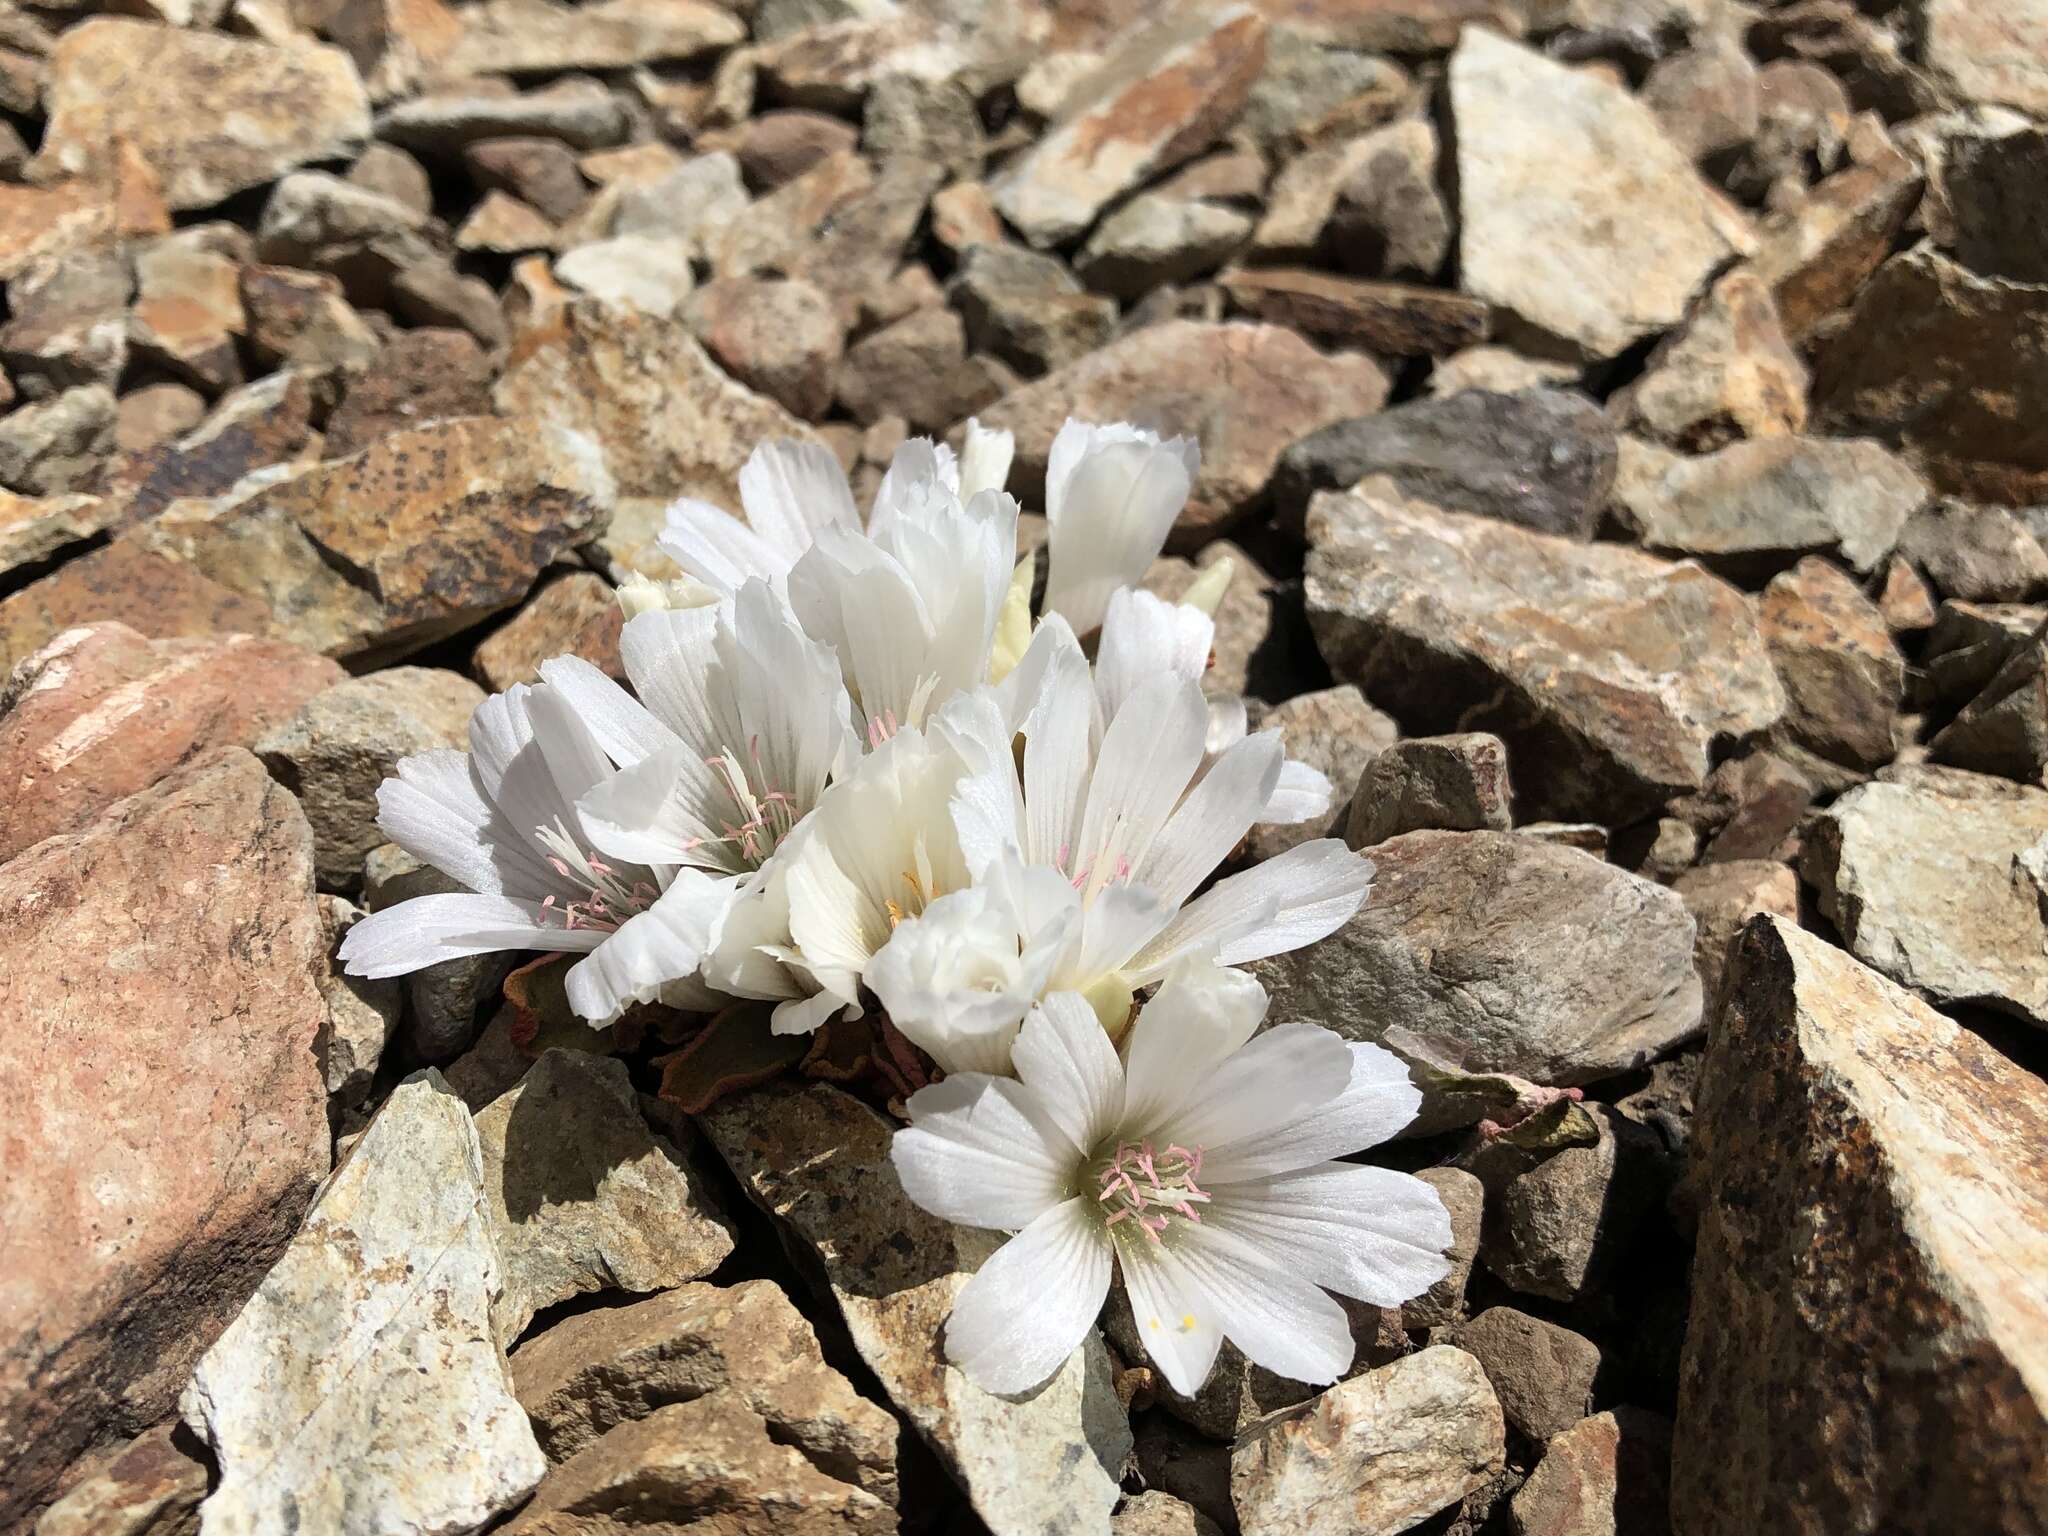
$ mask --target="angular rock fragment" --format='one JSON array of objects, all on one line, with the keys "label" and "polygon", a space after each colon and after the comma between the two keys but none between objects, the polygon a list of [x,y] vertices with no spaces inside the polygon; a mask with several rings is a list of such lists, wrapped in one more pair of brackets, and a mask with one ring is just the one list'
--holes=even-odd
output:
[{"label": "angular rock fragment", "polygon": [[1478,732],[1440,737],[1413,738],[1390,745],[1371,760],[1358,780],[1342,835],[1351,848],[1366,849],[1406,832],[1433,829],[1456,831],[1510,829],[1512,796],[1506,749],[1497,737]]},{"label": "angular rock fragment", "polygon": [[613,588],[601,577],[589,571],[572,571],[538,589],[515,615],[478,646],[471,663],[478,678],[493,691],[538,680],[540,663],[556,656],[574,654],[622,682],[625,676],[619,646],[624,619]]},{"label": "angular rock fragment", "polygon": [[1716,448],[1740,438],[1777,438],[1801,431],[1807,420],[1808,372],[1783,331],[1768,284],[1747,267],[1734,270],[1714,284],[1684,324],[1653,351],[1641,376],[1610,403],[1624,425],[1692,451]]},{"label": "angular rock fragment", "polygon": [[1923,509],[1902,531],[1899,552],[1926,575],[1933,586],[1945,597],[1976,603],[2011,603],[2024,601],[2048,590],[2048,546],[2044,546],[2013,513],[2002,507],[1945,499]]},{"label": "angular rock fragment", "polygon": [[0,601],[0,665],[10,668],[69,628],[119,615],[151,639],[241,633],[268,636],[276,632],[269,608],[125,537],[73,560]]},{"label": "angular rock fragment", "polygon": [[2048,109],[2048,9],[2038,0],[1922,0],[1913,8],[1923,32],[1925,65],[1968,100],[2006,105],[2038,116]]},{"label": "angular rock fragment", "polygon": [[1137,195],[1100,222],[1074,260],[1076,272],[1092,290],[1133,301],[1162,285],[1188,281],[1217,267],[1252,234],[1252,220],[1241,212],[1209,202],[1148,192]]},{"label": "angular rock fragment", "polygon": [[0,575],[47,560],[104,532],[119,516],[120,506],[109,498],[80,494],[49,497],[24,496],[0,491]]},{"label": "angular rock fragment", "polygon": [[1811,556],[1770,583],[1759,604],[1759,624],[1788,699],[1784,727],[1799,745],[1830,761],[1855,769],[1875,769],[1891,761],[1899,749],[1899,713],[1905,692],[1906,666],[1877,607],[1837,566]]},{"label": "angular rock fragment", "polygon": [[641,64],[687,61],[743,40],[744,24],[728,10],[703,0],[606,0],[574,7],[547,0],[489,0],[461,9],[462,33],[439,64],[451,76],[619,69]]},{"label": "angular rock fragment", "polygon": [[367,914],[342,897],[324,894],[317,899],[330,961],[327,974],[318,980],[326,1009],[317,1047],[324,1079],[333,1106],[343,1110],[355,1110],[369,1098],[385,1049],[398,1031],[404,990],[397,978],[365,978],[348,975],[335,953],[349,929]]},{"label": "angular rock fragment", "polygon": [[1584,1419],[1551,1439],[1539,1464],[1514,1496],[1510,1511],[1515,1536],[1664,1536],[1670,1531],[1672,1424],[1661,1416],[1640,1408],[1622,1407]]},{"label": "angular rock fragment", "polygon": [[1262,319],[1289,326],[1327,344],[1354,347],[1386,357],[1442,356],[1485,339],[1491,315],[1487,305],[1464,296],[1412,284],[1350,279],[1302,269],[1258,269],[1225,276],[1222,286],[1237,306]]},{"label": "angular rock fragment", "polygon": [[1684,901],[1696,924],[1695,965],[1701,975],[1708,1019],[1714,1016],[1720,983],[1731,942],[1753,917],[1764,912],[1796,922],[1799,914],[1799,882],[1791,866],[1771,860],[1737,859],[1706,863],[1678,875],[1671,885]]},{"label": "angular rock fragment", "polygon": [[96,486],[114,447],[115,398],[103,384],[78,386],[42,400],[22,405],[0,419],[0,486],[26,495],[48,497],[88,491]]},{"label": "angular rock fragment", "polygon": [[206,1465],[185,1450],[184,1437],[168,1424],[145,1431],[44,1511],[34,1526],[35,1536],[190,1536],[198,1530],[197,1511],[209,1485]]},{"label": "angular rock fragment", "polygon": [[1457,1343],[1479,1361],[1499,1400],[1507,1422],[1531,1440],[1542,1441],[1565,1430],[1585,1416],[1602,1359],[1598,1346],[1583,1336],[1510,1307],[1490,1307],[1457,1331]]},{"label": "angular rock fragment", "polygon": [[1977,697],[1929,744],[1934,761],[2030,783],[2048,782],[2048,627],[2044,627],[2006,661]]}]

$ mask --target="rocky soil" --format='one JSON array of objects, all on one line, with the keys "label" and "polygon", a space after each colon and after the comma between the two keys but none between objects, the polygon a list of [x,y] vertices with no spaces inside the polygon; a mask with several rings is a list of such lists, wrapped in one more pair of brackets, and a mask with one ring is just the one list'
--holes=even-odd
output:
[{"label": "rocky soil", "polygon": [[[45,1536],[881,1533],[1591,1536],[2048,1530],[2048,33],[2047,0],[478,0],[3,0],[0,36],[0,1532]],[[979,1393],[936,1352],[948,1301],[994,1243],[912,1207],[887,1168],[885,1098],[828,1062],[710,1104],[700,1087],[768,1073],[681,1017],[584,1031],[534,973],[486,956],[385,983],[343,980],[330,954],[353,920],[441,880],[380,839],[373,793],[400,755],[460,743],[474,704],[565,650],[619,673],[616,581],[666,571],[651,536],[678,494],[736,507],[735,472],[764,437],[828,443],[867,496],[899,441],[979,418],[1018,436],[1013,490],[1036,511],[1051,435],[1069,414],[1199,435],[1202,474],[1151,584],[1169,596],[1228,554],[1212,677],[1340,786],[1331,828],[1379,863],[1372,900],[1328,941],[1261,965],[1275,1008],[1396,1049],[1427,1093],[1412,1133],[1382,1155],[1434,1182],[1455,1218],[1453,1275],[1397,1313],[1357,1308],[1354,1374],[1321,1393],[1226,1355],[1196,1400],[1154,1380],[1125,1313],[1028,1400]],[[1259,828],[1244,860],[1325,828]]]}]

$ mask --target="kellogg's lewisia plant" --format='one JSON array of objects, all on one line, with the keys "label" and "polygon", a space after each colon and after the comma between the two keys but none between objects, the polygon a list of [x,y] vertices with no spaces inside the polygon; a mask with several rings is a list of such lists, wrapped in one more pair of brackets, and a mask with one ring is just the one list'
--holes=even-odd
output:
[{"label": "kellogg's lewisia plant", "polygon": [[351,929],[341,955],[357,974],[383,976],[490,949],[573,951],[567,998],[594,1025],[649,1001],[700,1012],[754,999],[778,1034],[876,1026],[913,1069],[894,1160],[911,1197],[948,1220],[1018,1232],[962,1293],[946,1348],[991,1391],[1024,1390],[1051,1373],[1089,1328],[1119,1267],[1153,1358],[1176,1390],[1193,1391],[1227,1335],[1254,1360],[1301,1380],[1333,1380],[1350,1360],[1350,1335],[1326,1289],[1393,1306],[1441,1275],[1448,1220],[1426,1184],[1331,1160],[1402,1130],[1417,1104],[1398,1060],[1305,1023],[1259,1031],[1266,997],[1240,964],[1312,943],[1344,924],[1367,896],[1373,866],[1336,840],[1316,839],[1218,881],[1254,823],[1305,821],[1329,810],[1331,786],[1269,733],[1249,733],[1243,701],[1203,690],[1226,564],[1177,604],[1138,589],[1200,470],[1193,441],[1069,421],[1048,455],[1046,596],[1033,618],[1034,560],[1017,558],[1018,505],[1003,490],[1012,441],[970,422],[960,454],[923,440],[902,447],[863,518],[832,454],[800,442],[764,444],[738,477],[744,519],[700,501],[675,504],[661,542],[684,576],[622,586],[624,687],[585,661],[564,657],[477,709],[469,750],[409,757],[379,793],[381,827],[467,890],[394,905]]}]

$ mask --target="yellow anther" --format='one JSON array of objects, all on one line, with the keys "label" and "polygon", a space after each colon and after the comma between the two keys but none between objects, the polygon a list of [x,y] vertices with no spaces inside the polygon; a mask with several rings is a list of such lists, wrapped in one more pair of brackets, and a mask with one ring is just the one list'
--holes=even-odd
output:
[{"label": "yellow anther", "polygon": [[1191,1330],[1195,1327],[1196,1321],[1194,1314],[1184,1314],[1181,1320],[1181,1326],[1183,1330]]},{"label": "yellow anther", "polygon": [[1149,1319],[1149,1326],[1155,1330],[1159,1329],[1161,1326],[1160,1320],[1155,1316]]}]

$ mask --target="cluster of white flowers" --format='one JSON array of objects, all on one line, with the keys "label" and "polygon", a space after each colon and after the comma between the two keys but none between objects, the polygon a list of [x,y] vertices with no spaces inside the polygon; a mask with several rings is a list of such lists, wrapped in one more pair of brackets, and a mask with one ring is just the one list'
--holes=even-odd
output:
[{"label": "cluster of white flowers", "polygon": [[385,834],[468,889],[399,903],[352,928],[341,955],[357,975],[390,976],[459,956],[506,949],[581,953],[566,979],[571,1006],[596,1025],[648,1000],[706,1010],[734,998],[772,1002],[772,1029],[800,1033],[875,1006],[947,1076],[911,1096],[895,1163],[912,1198],[952,1221],[1020,1232],[965,1289],[948,1332],[948,1355],[993,1391],[1026,1389],[1052,1373],[1094,1322],[1117,1257],[1149,1349],[1176,1390],[1198,1387],[1225,1334],[1260,1363],[1300,1380],[1334,1380],[1352,1354],[1343,1315],[1323,1289],[1396,1305],[1442,1275],[1449,1222],[1428,1186],[1402,1175],[1324,1160],[1384,1140],[1413,1117],[1417,1095],[1393,1057],[1305,1023],[1255,1033],[1267,1000],[1240,964],[1310,943],[1344,924],[1366,897],[1373,866],[1336,840],[1316,840],[1203,888],[1256,822],[1300,822],[1328,810],[1331,786],[1268,733],[1248,734],[1243,703],[1202,690],[1225,565],[1177,604],[1136,589],[1192,489],[1199,457],[1192,441],[1070,421],[1052,445],[1046,475],[1048,582],[1034,623],[1031,560],[1018,561],[1009,436],[970,424],[961,453],[918,439],[900,449],[864,522],[837,459],[816,444],[764,444],[738,479],[745,520],[699,501],[674,505],[660,543],[684,576],[625,585],[621,654],[631,691],[583,660],[562,656],[475,712],[470,749],[409,757],[378,796]]}]

